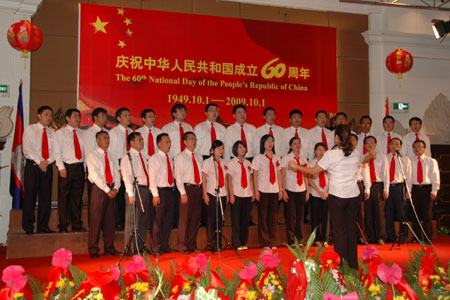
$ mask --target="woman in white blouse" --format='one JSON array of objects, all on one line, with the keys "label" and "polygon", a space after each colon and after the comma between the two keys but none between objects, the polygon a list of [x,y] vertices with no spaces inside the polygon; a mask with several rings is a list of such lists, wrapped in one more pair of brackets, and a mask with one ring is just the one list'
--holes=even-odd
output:
[{"label": "woman in white blouse", "polygon": [[[312,230],[316,228],[315,244],[318,246],[322,245],[326,247],[328,245],[326,239],[328,219],[328,201],[327,203],[329,184],[328,175],[326,171],[323,171],[315,175],[309,175],[310,194],[311,220],[311,226]],[[312,168],[315,167],[325,154],[326,150],[324,143],[317,143],[314,147],[314,152],[315,158],[307,165]]]},{"label": "woman in white blouse", "polygon": [[307,162],[305,157],[300,156],[300,151],[302,147],[301,140],[297,137],[290,138],[289,145],[290,149],[288,154],[283,157],[281,164],[281,177],[283,181],[283,201],[286,202],[284,213],[286,221],[286,232],[288,244],[293,245],[296,239],[301,244],[303,240],[303,225],[305,201],[306,203],[309,199],[309,187],[307,177],[300,171],[294,171],[287,168],[290,161],[296,162],[299,165],[307,166]]},{"label": "woman in white blouse", "polygon": [[276,250],[276,238],[275,233],[276,229],[277,201],[282,199],[282,189],[280,157],[274,153],[274,138],[268,134],[262,137],[260,143],[260,154],[255,156],[252,163],[252,167],[254,174],[254,181],[255,199],[259,202],[258,209],[258,234],[261,246],[265,249],[271,248]]},{"label": "woman in white blouse", "polygon": [[358,151],[353,151],[350,128],[346,125],[340,125],[336,127],[335,136],[335,143],[339,148],[327,152],[314,168],[299,166],[291,161],[288,167],[313,175],[317,175],[324,170],[328,170],[329,180],[328,206],[329,205],[334,240],[335,250],[343,259],[347,261],[350,267],[357,269],[358,265],[357,258],[357,245],[356,226],[359,190],[357,183],[356,172],[361,160]]},{"label": "woman in white blouse", "polygon": [[[226,173],[228,168],[225,160],[221,158],[224,153],[224,146],[223,142],[219,140],[215,140],[212,144],[211,152],[211,156],[203,162],[202,171],[202,178],[203,198],[207,208],[207,222],[206,227],[208,244],[206,249],[213,251],[217,251],[217,234],[216,232],[218,223],[219,239],[219,249],[221,246],[221,237],[220,232],[223,225],[222,217],[222,213],[225,209],[227,201],[227,196]],[[218,200],[222,203],[220,204],[217,200]]]},{"label": "woman in white blouse", "polygon": [[231,149],[234,157],[228,164],[228,170],[227,179],[229,191],[228,192],[231,205],[232,235],[232,245],[234,249],[241,250],[248,250],[247,244],[249,232],[249,224],[251,209],[251,204],[255,199],[253,193],[253,187],[251,163],[244,158],[247,152],[247,148],[245,143],[241,141],[236,141]]}]

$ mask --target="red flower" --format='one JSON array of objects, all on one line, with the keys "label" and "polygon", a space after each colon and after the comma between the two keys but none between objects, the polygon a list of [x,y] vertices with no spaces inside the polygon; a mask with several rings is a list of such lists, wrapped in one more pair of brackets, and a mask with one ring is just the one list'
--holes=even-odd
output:
[{"label": "red flower", "polygon": [[337,268],[341,261],[339,254],[333,250],[328,250],[321,254],[320,261],[321,262],[325,269],[337,269]]},{"label": "red flower", "polygon": [[248,170],[251,171],[251,167],[249,166],[248,165]]}]

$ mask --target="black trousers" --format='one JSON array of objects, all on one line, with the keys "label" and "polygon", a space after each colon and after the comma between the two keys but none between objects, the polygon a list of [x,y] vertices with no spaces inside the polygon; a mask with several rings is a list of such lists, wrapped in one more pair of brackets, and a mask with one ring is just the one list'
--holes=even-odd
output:
[{"label": "black trousers", "polygon": [[405,189],[404,184],[400,184],[392,185],[391,183],[389,190],[389,197],[386,201],[385,211],[386,223],[386,227],[387,239],[392,242],[396,240],[395,225],[395,219],[400,220],[400,229],[401,239],[405,242],[408,234],[408,231],[405,225],[401,224],[406,221],[406,202],[404,197],[404,193]]},{"label": "black trousers", "polygon": [[276,227],[277,206],[278,198],[278,193],[266,193],[260,192],[260,200],[258,206],[258,234],[260,242],[261,247],[276,246],[276,235],[275,237]]},{"label": "black trousers", "polygon": [[384,211],[383,188],[384,184],[381,182],[374,182],[371,187],[369,199],[364,203],[364,215],[366,235],[369,243],[374,243],[378,239],[384,239],[382,227],[382,217],[381,212],[384,216]]},{"label": "black trousers", "polygon": [[248,242],[249,230],[249,225],[251,202],[251,197],[241,197],[235,196],[235,203],[231,205],[232,234],[232,244],[233,248],[237,248],[241,246],[245,246]]},{"label": "black trousers", "polygon": [[24,200],[22,210],[22,228],[26,231],[34,231],[35,213],[36,202],[38,199],[37,226],[37,232],[41,232],[48,229],[48,225],[51,214],[52,184],[53,172],[52,165],[47,166],[47,172],[42,172],[38,165],[34,161],[26,159],[24,174]]},{"label": "black trousers", "polygon": [[287,193],[289,198],[287,203],[285,203],[285,208],[284,212],[286,223],[286,231],[287,241],[289,245],[292,245],[295,241],[296,238],[300,244],[303,239],[304,211],[305,204],[306,198],[306,191],[302,192],[294,192],[287,190]]},{"label": "black trousers", "polygon": [[82,197],[85,181],[85,173],[83,163],[69,164],[64,163],[67,173],[67,177],[63,178],[58,174],[58,204],[59,226],[60,229],[67,229],[68,225],[71,224],[72,229],[77,229],[82,227],[82,221],[81,217],[82,209]]},{"label": "black trousers", "polygon": [[358,187],[360,191],[359,199],[358,203],[357,216],[357,220],[358,224],[361,229],[361,230],[357,227],[357,233],[358,239],[362,239],[362,235],[361,231],[365,229],[364,228],[363,214],[365,195],[365,189],[364,182],[360,181],[358,181]]},{"label": "black trousers", "polygon": [[330,210],[330,215],[333,226],[334,246],[335,251],[344,259],[347,261],[350,267],[356,269],[358,268],[357,255],[357,243],[356,226],[358,202],[359,201],[358,197],[348,198],[341,198],[330,194],[327,199]]},{"label": "black trousers", "polygon": [[[219,231],[222,231],[223,223],[220,205],[218,208],[217,205],[218,205],[216,196],[212,195],[208,193],[209,201],[209,205],[205,205],[207,209],[207,217],[206,226],[208,245],[214,249],[217,247],[216,236],[218,235],[216,234],[217,228],[216,219],[217,217]],[[222,206],[225,214],[226,202],[226,197],[219,197],[220,201],[222,202]],[[219,242],[219,247],[221,247],[221,233],[218,238]],[[218,216],[216,213],[216,206],[218,210]]]},{"label": "black trousers", "polygon": [[[431,193],[432,185],[412,185],[412,200],[419,218],[419,220],[423,220],[423,227],[425,232],[430,240],[431,240],[433,232],[432,223],[432,208]],[[422,233],[418,222],[414,216],[412,220],[413,229],[416,234],[419,238],[422,238]]]},{"label": "black trousers", "polygon": [[326,234],[327,232],[328,218],[328,200],[324,200],[318,197],[312,196],[310,195],[311,219],[311,230],[314,230],[316,227],[316,234],[315,241],[324,242],[328,239]]},{"label": "black trousers", "polygon": [[201,186],[189,186],[185,185],[186,194],[188,198],[188,203],[185,204],[181,203],[181,197],[179,204],[179,212],[178,235],[178,250],[181,251],[186,250],[193,251],[197,249],[197,237],[198,231],[200,227],[201,217],[202,195],[202,191]]},{"label": "black trousers", "polygon": [[122,179],[121,180],[121,185],[118,191],[117,195],[115,199],[116,203],[115,220],[115,226],[124,228],[125,226],[125,215],[126,207],[125,190],[125,185]]},{"label": "black trousers", "polygon": [[155,212],[155,217],[153,222],[152,235],[152,250],[155,252],[166,251],[170,249],[169,244],[169,239],[173,224],[173,220],[172,219],[173,215],[174,193],[173,188],[158,188],[158,191],[160,199],[160,204],[154,208]]}]

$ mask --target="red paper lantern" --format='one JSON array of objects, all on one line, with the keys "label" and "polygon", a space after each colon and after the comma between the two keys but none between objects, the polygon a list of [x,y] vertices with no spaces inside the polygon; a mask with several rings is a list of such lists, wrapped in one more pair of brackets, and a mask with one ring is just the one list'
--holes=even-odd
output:
[{"label": "red paper lantern", "polygon": [[[407,51],[401,49],[397,49],[386,57],[386,66],[389,71],[397,74],[399,80],[403,79],[402,78],[404,72],[405,73],[412,69],[413,63],[413,58],[411,54]],[[400,85],[401,85],[401,81],[400,80]]]},{"label": "red paper lantern", "polygon": [[22,57],[27,59],[29,51],[33,51],[37,49],[41,46],[43,37],[42,33],[39,27],[26,20],[21,21],[13,24],[8,28],[7,35],[8,41],[12,47],[22,52]]}]

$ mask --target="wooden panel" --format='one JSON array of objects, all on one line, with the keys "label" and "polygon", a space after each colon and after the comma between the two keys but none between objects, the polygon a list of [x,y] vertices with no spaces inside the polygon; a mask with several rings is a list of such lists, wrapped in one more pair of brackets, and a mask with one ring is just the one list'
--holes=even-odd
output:
[{"label": "wooden panel", "polygon": [[[43,44],[47,43],[47,38],[52,35],[63,36],[70,36],[77,37],[78,33],[78,8],[80,2],[86,2],[88,1],[70,0],[66,0],[62,1],[58,0],[44,0],[32,19],[32,22],[41,28],[44,37]],[[39,50],[35,53],[41,52]]]},{"label": "wooden panel", "polygon": [[369,104],[369,96],[368,94],[369,86],[368,60],[363,60],[347,58],[341,58],[337,57],[337,70],[338,102],[365,103]]},{"label": "wooden panel", "polygon": [[359,104],[343,102],[338,102],[338,111],[342,111],[346,113],[348,118],[349,125],[353,125],[353,127],[358,126],[359,126],[359,122],[360,118],[364,115],[368,115],[369,113],[369,105],[367,104]]},{"label": "wooden panel", "polygon": [[60,108],[65,112],[69,108],[73,108],[77,106],[76,97],[76,92],[64,91],[40,91],[32,90],[32,100],[30,106],[30,123],[33,123],[35,120],[35,114],[40,106],[44,105],[48,105],[53,108],[55,114]]},{"label": "wooden panel", "polygon": [[241,18],[248,19],[281,22],[285,22],[286,18],[286,9],[284,8],[268,6],[253,5],[245,4],[241,4]]},{"label": "wooden panel", "polygon": [[368,29],[368,20],[366,15],[362,15],[338,13],[334,13],[330,12],[329,27],[337,27],[337,55],[340,56],[360,58],[368,58],[368,46],[365,42],[361,34]]},{"label": "wooden panel", "polygon": [[201,14],[217,16],[240,18],[240,7],[239,3],[233,2],[227,2],[219,1],[219,2],[212,0],[193,0],[193,12],[196,14]]},{"label": "wooden panel", "polygon": [[193,11],[193,0],[186,0],[182,1],[176,0],[143,0],[142,3],[142,8],[147,9],[163,11],[177,12],[184,13],[192,13]]},{"label": "wooden panel", "polygon": [[329,27],[328,13],[320,11],[301,10],[286,8],[286,22],[290,23],[310,25]]},{"label": "wooden panel", "polygon": [[104,5],[111,6],[125,7],[134,8],[142,8],[141,0],[89,0],[89,3],[92,4]]}]

